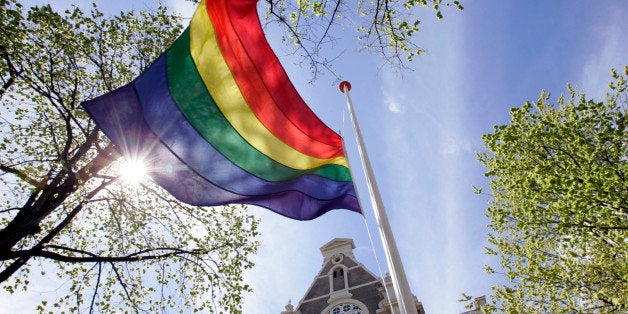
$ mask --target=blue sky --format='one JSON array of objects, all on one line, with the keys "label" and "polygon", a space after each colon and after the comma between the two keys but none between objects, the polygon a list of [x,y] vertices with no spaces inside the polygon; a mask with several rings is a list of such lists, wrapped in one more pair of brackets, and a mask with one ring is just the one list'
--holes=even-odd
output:
[{"label": "blue sky", "polygon": [[[460,313],[464,306],[457,302],[462,291],[476,296],[490,293],[490,286],[505,280],[498,275],[490,276],[484,273],[482,266],[498,262],[484,255],[488,220],[485,215],[487,197],[475,195],[471,185],[486,186],[484,171],[475,158],[475,153],[483,150],[481,135],[491,131],[494,125],[506,123],[509,118],[509,109],[537,99],[542,89],[551,91],[553,100],[566,91],[566,83],[570,82],[592,96],[602,100],[613,67],[620,69],[628,62],[627,21],[628,3],[619,1],[586,2],[582,1],[467,1],[463,12],[445,11],[445,19],[438,21],[428,12],[423,12],[422,32],[417,35],[418,44],[429,51],[413,61],[414,71],[399,74],[391,70],[375,55],[358,54],[350,48],[337,63],[338,72],[353,84],[352,97],[382,195],[412,289],[429,313]],[[262,218],[262,242],[255,269],[246,275],[256,291],[245,299],[245,313],[278,313],[290,298],[294,305],[302,298],[322,264],[319,247],[335,237],[354,238],[357,258],[375,273],[379,273],[372,251],[363,218],[356,214],[336,211],[309,222],[292,221],[258,209],[255,214]],[[313,86],[306,84],[310,74],[285,57],[284,65],[301,94],[329,126],[343,132],[361,196],[368,196],[349,119],[342,122],[344,99],[329,78],[318,79]],[[369,200],[362,200],[382,268],[386,267]],[[351,47],[352,30],[345,30],[346,41],[339,42],[333,49]],[[283,49],[278,42],[273,42],[279,55]]]},{"label": "blue sky", "polygon": [[[481,134],[491,131],[493,125],[506,123],[509,118],[509,109],[537,99],[542,89],[550,91],[555,99],[566,90],[566,83],[570,82],[589,95],[601,99],[609,82],[611,67],[621,69],[627,63],[628,49],[628,3],[624,1],[478,1],[464,1],[465,11],[445,10],[445,19],[438,21],[427,9],[418,12],[423,18],[417,43],[428,51],[412,63],[413,71],[399,73],[392,70],[375,54],[358,53],[354,44],[354,33],[350,27],[335,33],[340,39],[329,51],[347,50],[335,64],[339,73],[354,85],[351,94],[377,179],[412,290],[429,313],[460,313],[464,308],[457,300],[462,292],[476,296],[490,293],[490,286],[503,281],[498,275],[485,275],[483,266],[497,261],[484,255],[488,222],[485,215],[487,197],[475,195],[471,185],[486,186],[483,170],[475,158],[475,153],[482,150]],[[331,212],[313,221],[294,221],[258,208],[250,209],[261,221],[260,251],[255,258],[256,267],[244,275],[255,291],[245,297],[244,313],[280,313],[290,298],[295,305],[302,298],[322,264],[319,247],[335,237],[354,238],[356,258],[376,274],[380,274],[364,221],[372,233],[376,251],[384,272],[386,264],[369,200],[363,199],[366,220],[358,214],[340,210]],[[349,118],[346,114],[344,98],[328,74],[311,84],[309,68],[298,65],[279,40],[279,34],[272,30],[267,35],[296,87],[315,112],[331,127],[344,135],[357,186],[362,196],[368,196]],[[187,17],[191,16],[190,4],[182,0],[168,0],[169,5],[180,10]],[[153,5],[152,0],[131,3],[138,9]],[[123,7],[115,7],[121,1],[107,3],[115,12]]]}]

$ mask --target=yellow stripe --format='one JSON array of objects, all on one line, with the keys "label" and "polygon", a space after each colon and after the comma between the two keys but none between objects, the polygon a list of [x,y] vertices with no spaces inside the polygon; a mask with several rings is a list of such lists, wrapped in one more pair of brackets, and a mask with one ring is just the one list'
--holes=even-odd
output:
[{"label": "yellow stripe", "polygon": [[191,55],[202,78],[210,93],[227,119],[244,139],[261,152],[274,160],[291,168],[302,170],[315,168],[327,164],[336,164],[348,167],[346,157],[338,157],[327,159],[321,159],[312,157],[296,150],[272,134],[257,118],[245,100],[218,46],[214,29],[206,10],[204,0],[201,4],[197,9],[190,24],[190,34],[191,40],[190,47]]}]

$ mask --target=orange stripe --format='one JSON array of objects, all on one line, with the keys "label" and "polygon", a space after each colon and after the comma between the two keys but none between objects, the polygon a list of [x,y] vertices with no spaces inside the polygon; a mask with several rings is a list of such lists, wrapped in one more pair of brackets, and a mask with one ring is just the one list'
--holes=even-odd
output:
[{"label": "orange stripe", "polygon": [[294,169],[304,170],[316,168],[328,164],[335,164],[349,167],[346,158],[340,156],[326,159],[317,158],[301,153],[272,134],[256,117],[247,103],[236,83],[234,78],[219,49],[214,29],[206,10],[205,1],[202,1],[193,18],[190,25],[190,52],[198,70],[208,90],[223,114],[243,138],[258,150],[274,160]]},{"label": "orange stripe", "polygon": [[[322,141],[307,133],[307,128],[296,124],[288,118],[271,94],[261,77],[260,72],[251,59],[233,27],[228,15],[226,1],[219,0],[207,2],[207,10],[216,31],[216,37],[223,55],[244,97],[256,116],[273,134],[292,147],[308,155],[319,158],[330,158],[344,155],[340,138],[337,134],[333,133]],[[275,85],[283,88],[289,88],[293,85],[289,81]],[[316,128],[328,128],[321,121],[315,118]],[[305,106],[305,102],[293,102],[287,106]],[[275,67],[260,69],[265,72],[275,70]],[[255,8],[255,5],[248,4],[248,7]],[[255,19],[255,24],[259,25],[259,20]],[[307,110],[300,110],[302,115]],[[260,32],[262,28],[257,28]],[[251,28],[255,29],[254,24]]]},{"label": "orange stripe", "polygon": [[296,125],[306,133],[319,141],[335,146],[342,145],[340,136],[324,124],[305,103],[290,81],[284,69],[265,38],[258,16],[254,0],[231,0],[226,2],[229,18],[243,46],[253,62],[269,91],[282,112]]}]

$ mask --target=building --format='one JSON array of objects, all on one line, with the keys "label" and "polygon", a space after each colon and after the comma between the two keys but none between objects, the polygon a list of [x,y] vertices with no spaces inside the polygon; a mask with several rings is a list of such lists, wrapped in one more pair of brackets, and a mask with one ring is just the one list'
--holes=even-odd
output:
[{"label": "building", "polygon": [[[352,239],[336,238],[324,245],[320,249],[323,256],[322,268],[318,273],[304,296],[296,307],[289,302],[282,314],[393,314],[399,313],[392,285],[388,276],[383,280],[374,274],[356,260],[353,251],[355,245]],[[415,298],[418,314],[424,314],[423,305]],[[386,290],[383,285],[384,281],[387,288]],[[385,294],[387,290],[390,295]]]}]

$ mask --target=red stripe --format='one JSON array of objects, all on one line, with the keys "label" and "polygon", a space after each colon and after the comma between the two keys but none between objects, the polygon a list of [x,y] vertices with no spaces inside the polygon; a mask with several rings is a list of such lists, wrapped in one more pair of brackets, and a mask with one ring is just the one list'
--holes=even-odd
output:
[{"label": "red stripe", "polygon": [[207,10],[217,35],[217,39],[223,54],[247,102],[257,117],[273,134],[292,147],[315,158],[331,158],[344,155],[340,136],[325,125],[311,110],[302,99],[290,81],[285,71],[264,37],[255,6],[256,1],[246,0],[217,0],[207,2]]}]

